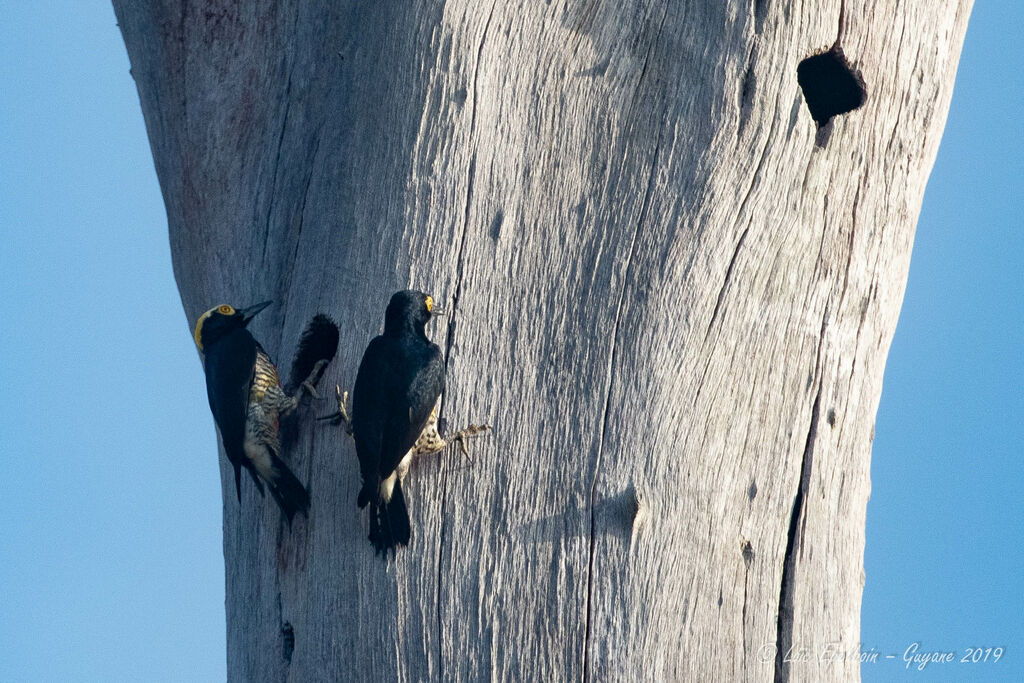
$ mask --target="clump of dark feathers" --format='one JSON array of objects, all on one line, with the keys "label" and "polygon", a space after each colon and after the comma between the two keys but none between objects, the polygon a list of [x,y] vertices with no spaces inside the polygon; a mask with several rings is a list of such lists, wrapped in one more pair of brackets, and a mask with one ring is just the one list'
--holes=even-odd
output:
[{"label": "clump of dark feathers", "polygon": [[331,361],[336,353],[339,340],[339,331],[337,326],[331,318],[324,314],[318,314],[313,317],[300,337],[292,363],[288,384],[286,388],[287,393],[292,394],[299,385],[308,378],[317,362],[322,360]]}]

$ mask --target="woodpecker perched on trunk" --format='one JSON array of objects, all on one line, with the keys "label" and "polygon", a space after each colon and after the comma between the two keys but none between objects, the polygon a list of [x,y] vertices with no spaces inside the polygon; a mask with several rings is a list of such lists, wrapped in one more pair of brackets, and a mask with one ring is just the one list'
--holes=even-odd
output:
[{"label": "woodpecker perched on trunk", "polygon": [[426,337],[425,326],[436,312],[432,298],[422,292],[406,290],[393,295],[386,310],[384,332],[369,343],[360,364],[353,392],[352,428],[363,481],[358,500],[359,507],[370,505],[370,540],[380,553],[408,543],[411,536],[409,516],[402,489],[400,470],[430,419],[435,405],[444,387],[444,365],[440,348]]},{"label": "woodpecker perched on trunk", "polygon": [[[279,416],[290,413],[298,404],[299,396],[288,396],[281,387],[277,370],[268,355],[247,329],[249,321],[272,302],[268,301],[240,310],[224,304],[207,311],[197,321],[194,332],[195,342],[205,357],[205,370],[209,404],[220,433],[226,454],[234,469],[237,497],[240,502],[240,468],[245,465],[262,496],[264,481],[290,523],[296,513],[308,511],[310,500],[307,491],[279,456]],[[314,370],[298,389],[316,396],[310,379],[317,378],[328,362],[328,358],[316,362]]]}]

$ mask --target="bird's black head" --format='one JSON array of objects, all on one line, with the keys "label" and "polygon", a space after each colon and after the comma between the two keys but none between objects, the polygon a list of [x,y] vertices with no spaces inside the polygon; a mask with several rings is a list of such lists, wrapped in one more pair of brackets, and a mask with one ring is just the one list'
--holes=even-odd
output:
[{"label": "bird's black head", "polygon": [[244,309],[237,310],[228,304],[223,304],[209,310],[198,318],[194,331],[194,337],[196,344],[200,351],[204,351],[231,332],[237,329],[244,328],[256,314],[268,306],[273,302],[267,301]]},{"label": "bird's black head", "polygon": [[416,290],[404,290],[396,293],[392,296],[387,308],[385,316],[385,334],[400,334],[404,331],[409,330],[425,337],[425,325],[433,316],[443,314],[435,307],[433,297]]}]

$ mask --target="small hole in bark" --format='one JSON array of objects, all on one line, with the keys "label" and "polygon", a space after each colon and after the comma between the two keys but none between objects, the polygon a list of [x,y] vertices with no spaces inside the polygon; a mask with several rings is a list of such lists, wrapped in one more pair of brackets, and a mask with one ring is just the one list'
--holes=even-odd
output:
[{"label": "small hole in bark", "polygon": [[500,208],[496,213],[492,221],[490,228],[490,235],[493,240],[497,241],[500,237],[502,227],[504,218],[503,212]]},{"label": "small hole in bark", "polygon": [[768,3],[767,0],[754,0],[754,12],[757,31],[759,32],[766,16]]},{"label": "small hole in bark", "polygon": [[586,211],[587,202],[586,199],[581,199],[580,201],[572,210],[576,217],[578,228],[582,228],[584,222]]},{"label": "small hole in bark", "polygon": [[756,85],[756,77],[754,72],[753,65],[750,65],[744,75],[741,85],[740,99],[743,106],[748,108],[752,102]]},{"label": "small hole in bark", "polygon": [[294,630],[290,622],[284,622],[281,629],[283,638],[283,654],[285,662],[290,664],[295,645],[295,639]]},{"label": "small hole in bark", "polygon": [[737,128],[737,138],[742,134],[749,120],[750,114],[753,106],[756,87],[756,77],[752,60],[748,66],[741,83],[739,98],[739,120]]},{"label": "small hole in bark", "polygon": [[830,427],[834,427],[836,419],[836,414],[834,409],[830,408],[827,412],[826,417],[828,423]]},{"label": "small hole in bark", "polygon": [[810,113],[820,129],[826,125],[832,117],[844,114],[856,109],[863,105],[866,99],[866,92],[863,80],[858,72],[853,69],[837,43],[827,52],[805,58],[798,66],[797,77]]},{"label": "small hole in bark", "polygon": [[756,483],[756,481],[752,480],[750,485],[748,489],[748,498],[752,501],[756,497],[758,490]]}]

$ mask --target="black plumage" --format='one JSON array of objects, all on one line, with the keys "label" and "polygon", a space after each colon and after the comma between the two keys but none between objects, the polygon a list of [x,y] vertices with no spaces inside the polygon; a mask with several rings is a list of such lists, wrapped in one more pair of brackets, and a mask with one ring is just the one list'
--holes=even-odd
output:
[{"label": "black plumage", "polygon": [[245,466],[262,495],[264,482],[290,522],[297,512],[308,512],[310,500],[307,491],[279,456],[279,415],[294,409],[297,400],[286,395],[281,387],[276,368],[264,350],[247,329],[248,322],[271,302],[265,302],[242,310],[236,310],[228,305],[221,305],[203,314],[197,322],[194,335],[197,346],[203,352],[209,404],[220,433],[226,454],[234,469],[237,496],[240,502],[240,468]]},{"label": "black plumage", "polygon": [[353,392],[352,426],[363,482],[358,501],[360,507],[370,506],[370,540],[379,553],[408,543],[411,536],[410,522],[399,473],[400,466],[421,434],[444,387],[444,365],[440,348],[426,337],[425,326],[436,312],[431,297],[417,291],[405,290],[393,295],[386,310],[384,332],[370,342],[361,361]]}]

